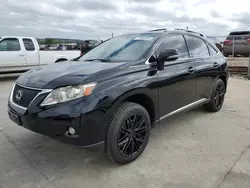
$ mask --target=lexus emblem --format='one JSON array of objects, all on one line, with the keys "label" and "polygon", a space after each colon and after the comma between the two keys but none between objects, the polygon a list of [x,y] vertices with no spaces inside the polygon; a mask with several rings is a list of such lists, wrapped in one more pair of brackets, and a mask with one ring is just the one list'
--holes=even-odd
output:
[{"label": "lexus emblem", "polygon": [[23,91],[21,90],[19,90],[17,91],[15,96],[17,101],[19,101],[22,97],[23,95]]}]

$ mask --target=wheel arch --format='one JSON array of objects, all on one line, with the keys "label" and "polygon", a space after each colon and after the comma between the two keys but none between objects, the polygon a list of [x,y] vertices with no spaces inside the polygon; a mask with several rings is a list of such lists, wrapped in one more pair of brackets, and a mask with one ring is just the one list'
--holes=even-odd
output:
[{"label": "wheel arch", "polygon": [[68,59],[64,57],[56,59],[55,63],[61,62],[64,61],[68,61]]},{"label": "wheel arch", "polygon": [[[217,77],[217,79],[221,79],[224,83],[225,84],[225,88],[228,88],[227,87],[227,83],[228,85],[227,80],[227,79],[225,75],[221,75]],[[226,89],[226,90],[227,90],[228,89]]]},{"label": "wheel arch", "polygon": [[60,62],[60,60],[64,60],[68,61],[69,60],[67,56],[65,55],[56,55],[58,56],[54,56],[54,63]]},{"label": "wheel arch", "polygon": [[152,123],[154,123],[157,119],[158,121],[158,94],[147,88],[137,88],[125,92],[119,95],[118,93],[113,93],[109,96],[102,97],[101,100],[101,104],[99,104],[102,109],[107,109],[109,112],[111,116],[119,106],[120,105],[124,102],[131,102],[136,103],[144,107],[147,111],[150,117]]},{"label": "wheel arch", "polygon": [[156,114],[154,102],[153,101],[148,95],[140,93],[136,93],[138,94],[134,94],[129,96],[122,101],[123,102],[131,102],[136,103],[144,107],[147,111],[150,117],[151,123],[155,122],[156,118]]}]

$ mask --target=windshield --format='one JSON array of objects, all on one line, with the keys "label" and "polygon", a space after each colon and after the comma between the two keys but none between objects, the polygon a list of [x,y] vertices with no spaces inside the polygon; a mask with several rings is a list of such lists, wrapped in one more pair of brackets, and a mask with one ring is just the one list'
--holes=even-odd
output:
[{"label": "windshield", "polygon": [[158,38],[160,35],[160,33],[149,33],[145,34],[137,34],[122,36],[112,38],[96,47],[87,53],[78,60],[83,61],[89,61],[98,60],[107,62],[118,61],[134,61],[139,59],[143,57],[150,49],[154,43]]}]

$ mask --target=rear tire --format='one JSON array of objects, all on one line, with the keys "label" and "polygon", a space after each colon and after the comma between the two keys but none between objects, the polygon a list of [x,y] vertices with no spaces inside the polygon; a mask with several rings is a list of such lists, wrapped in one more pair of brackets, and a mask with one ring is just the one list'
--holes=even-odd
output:
[{"label": "rear tire", "polygon": [[126,102],[121,104],[113,115],[110,122],[106,138],[106,150],[110,159],[114,162],[121,164],[126,164],[131,162],[138,158],[143,152],[147,145],[150,135],[151,123],[149,115],[145,108],[138,104],[129,102]]},{"label": "rear tire", "polygon": [[211,98],[208,104],[205,104],[204,107],[205,110],[211,112],[218,112],[221,108],[223,104],[224,100],[225,93],[226,89],[224,82],[220,79],[217,79],[215,82],[212,93]]}]

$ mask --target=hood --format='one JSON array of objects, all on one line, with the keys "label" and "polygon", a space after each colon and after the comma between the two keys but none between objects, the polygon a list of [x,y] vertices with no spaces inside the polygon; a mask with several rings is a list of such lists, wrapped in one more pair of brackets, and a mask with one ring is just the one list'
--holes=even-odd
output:
[{"label": "hood", "polygon": [[17,79],[17,83],[18,83],[27,87],[47,89],[53,89],[60,86],[75,85],[81,83],[86,79],[92,78],[93,80],[97,73],[99,78],[100,74],[115,73],[119,70],[129,67],[130,63],[122,62],[113,62],[109,63],[96,61],[83,62],[79,61],[65,61],[67,62],[62,62],[54,64],[47,65],[39,68],[33,69],[24,73]]}]

